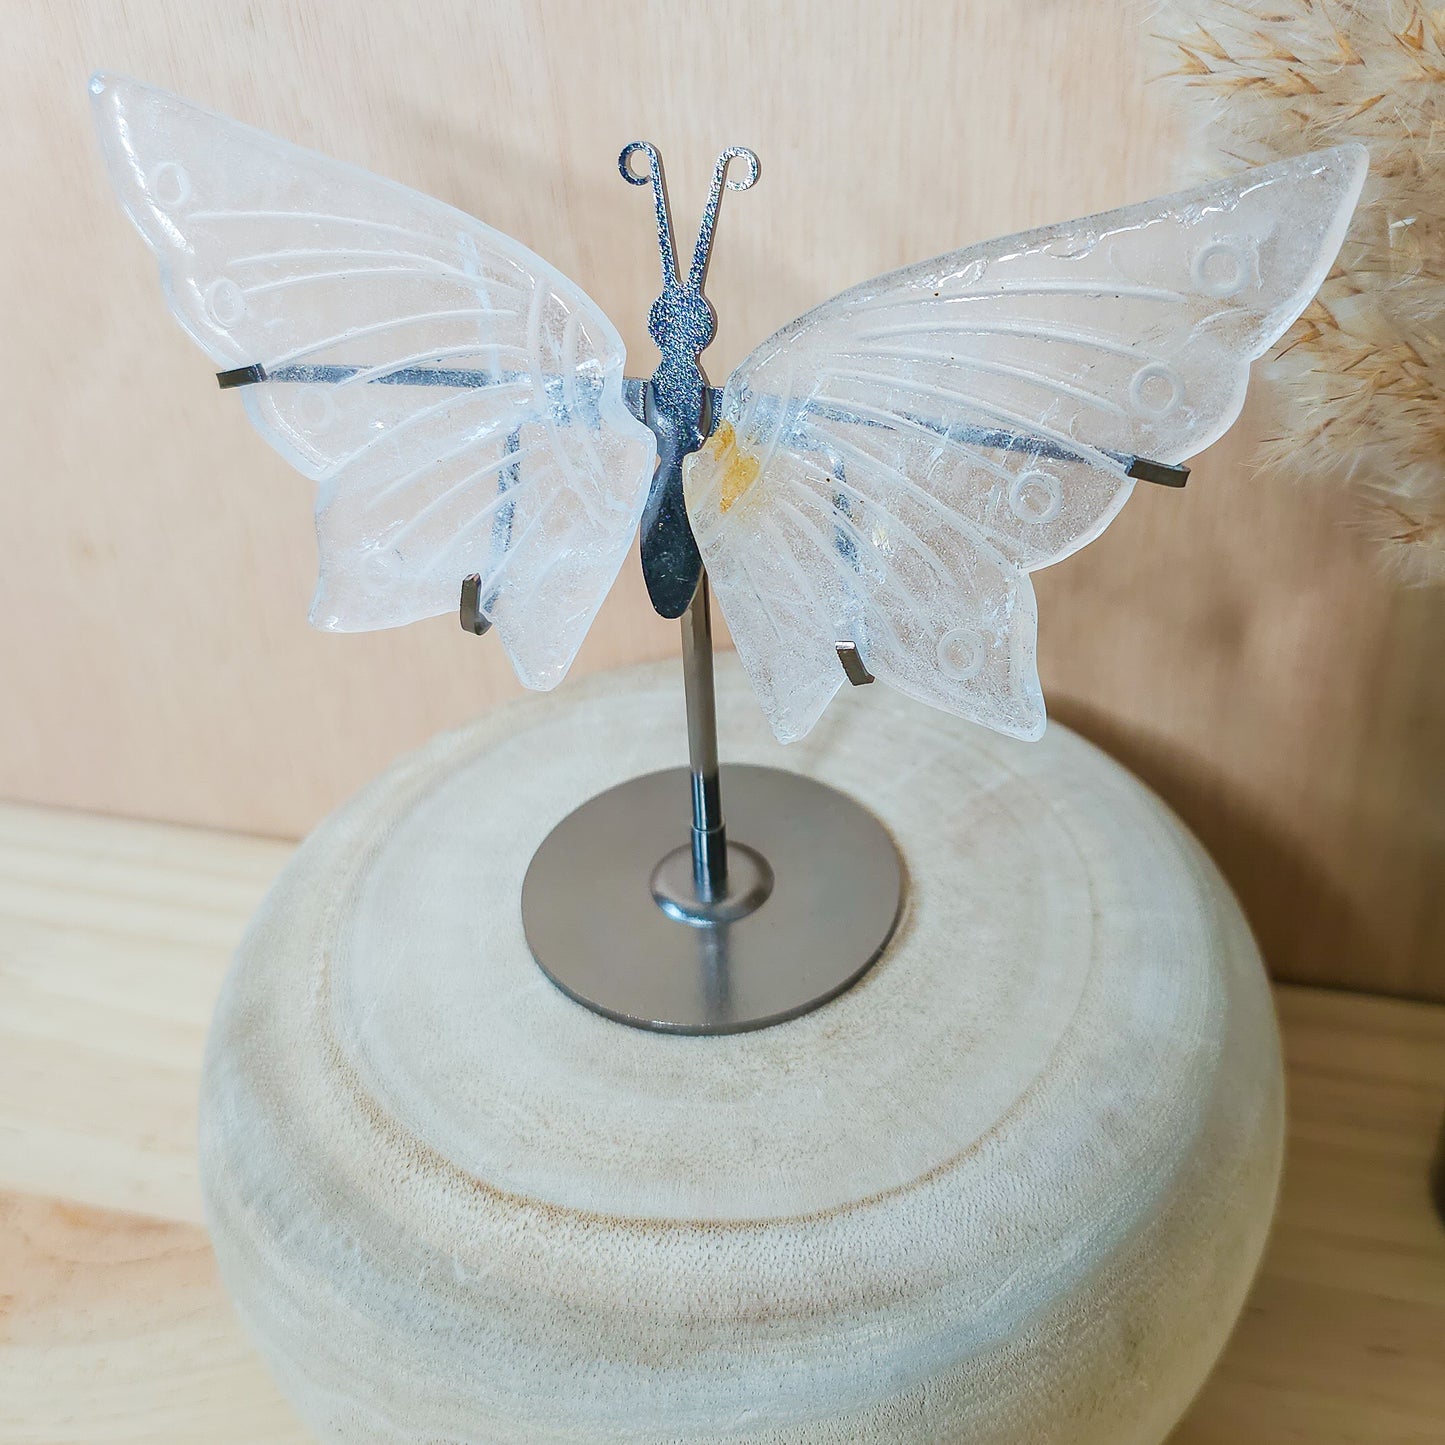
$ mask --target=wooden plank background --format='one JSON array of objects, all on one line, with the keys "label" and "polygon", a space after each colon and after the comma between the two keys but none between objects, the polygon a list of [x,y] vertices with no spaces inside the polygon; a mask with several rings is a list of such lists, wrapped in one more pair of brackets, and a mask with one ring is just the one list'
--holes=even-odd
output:
[{"label": "wooden plank background", "polygon": [[[0,268],[6,299],[0,359],[0,486],[5,554],[0,567],[0,796],[287,836],[298,835],[398,752],[518,691],[496,642],[467,639],[449,619],[375,636],[321,636],[303,622],[314,574],[310,486],[264,446],[162,307],[150,258],[111,200],[89,131],[85,76],[98,66],[135,74],[282,135],[408,182],[513,233],[579,280],[617,319],[641,373],[652,363],[643,323],[658,280],[645,198],[616,178],[615,157],[625,140],[646,136],[664,149],[680,226],[694,225],[714,155],[724,143],[750,143],[763,157],[763,183],[725,205],[710,286],[722,323],[708,362],[717,379],[771,329],[851,282],[966,241],[1140,199],[1177,181],[1183,144],[1148,86],[1147,9],[1127,0],[1015,0],[666,4],[436,0],[426,4],[55,0],[8,11],[0,67],[7,144],[0,148]],[[1233,436],[1202,459],[1185,494],[1143,487],[1105,538],[1039,579],[1043,671],[1052,711],[1136,767],[1194,826],[1238,890],[1279,977],[1445,998],[1444,595],[1401,590],[1380,575],[1339,494],[1258,482],[1246,462],[1263,420],[1257,404]],[[577,664],[584,671],[676,651],[676,629],[649,614],[635,561],[626,571]]]}]

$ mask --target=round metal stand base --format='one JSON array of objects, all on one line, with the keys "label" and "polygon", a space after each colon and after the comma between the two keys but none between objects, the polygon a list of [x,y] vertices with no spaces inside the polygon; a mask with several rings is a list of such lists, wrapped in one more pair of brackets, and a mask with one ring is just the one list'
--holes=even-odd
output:
[{"label": "round metal stand base", "polygon": [[723,1034],[764,1027],[809,1012],[852,986],[876,960],[894,931],[902,906],[903,872],[897,849],[882,823],[852,798],[801,774],[754,766],[723,766],[721,773],[729,839],[729,893],[704,905],[692,894],[689,851],[677,845],[687,829],[691,777],[685,768],[638,777],[596,796],[569,815],[545,839],[531,862],[521,892],[526,940],[543,972],[569,996],[611,1019],[641,1028],[685,1034]]}]

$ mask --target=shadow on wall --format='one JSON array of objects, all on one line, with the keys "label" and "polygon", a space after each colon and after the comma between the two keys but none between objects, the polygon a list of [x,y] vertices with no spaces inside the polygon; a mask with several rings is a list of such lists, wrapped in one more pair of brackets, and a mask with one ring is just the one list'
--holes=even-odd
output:
[{"label": "shadow on wall", "polygon": [[1175,810],[1211,855],[1240,900],[1273,978],[1328,986],[1338,969],[1324,966],[1318,950],[1325,949],[1337,960],[1349,960],[1349,971],[1355,976],[1389,980],[1399,965],[1358,899],[1349,896],[1280,828],[1271,823],[1267,806],[1254,804],[1235,778],[1209,766],[1210,759],[1184,747],[1169,744],[1092,706],[1073,699],[1051,699],[1051,716],[1090,740],[1135,773]]}]

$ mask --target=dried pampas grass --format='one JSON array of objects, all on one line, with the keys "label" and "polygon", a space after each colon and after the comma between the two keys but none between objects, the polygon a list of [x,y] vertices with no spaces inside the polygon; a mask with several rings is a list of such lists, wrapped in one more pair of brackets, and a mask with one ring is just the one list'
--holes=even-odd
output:
[{"label": "dried pampas grass", "polygon": [[1439,165],[1445,144],[1445,11],[1413,0],[1164,0],[1151,27],[1168,50],[1165,83],[1178,89],[1198,120],[1212,170],[1232,169],[1351,140],[1367,144],[1372,168],[1354,225],[1333,272],[1314,301],[1264,364],[1279,390],[1282,417],[1261,450],[1264,467],[1312,480],[1329,476],[1350,482],[1364,500],[1366,524],[1386,544],[1387,554],[1411,579],[1445,581],[1445,177]]}]

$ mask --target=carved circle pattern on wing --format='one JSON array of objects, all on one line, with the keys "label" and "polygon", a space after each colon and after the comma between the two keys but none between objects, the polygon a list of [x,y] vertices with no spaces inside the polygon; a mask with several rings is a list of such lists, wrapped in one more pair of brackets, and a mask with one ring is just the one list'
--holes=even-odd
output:
[{"label": "carved circle pattern on wing", "polygon": [[965,628],[954,628],[943,635],[937,645],[938,665],[946,676],[957,682],[967,682],[976,677],[982,669],[987,655],[986,643],[978,632]]},{"label": "carved circle pattern on wing", "polygon": [[336,405],[327,387],[306,387],[298,396],[296,403],[296,414],[298,421],[313,433],[324,434],[336,417]]},{"label": "carved circle pattern on wing", "polygon": [[1140,368],[1130,382],[1129,393],[1131,405],[1139,415],[1153,421],[1165,420],[1176,412],[1184,400],[1185,390],[1184,382],[1175,369],[1165,363],[1155,362]]},{"label": "carved circle pattern on wing", "polygon": [[1206,244],[1195,255],[1191,265],[1192,278],[1203,293],[1214,298],[1223,299],[1233,296],[1244,287],[1249,273],[1248,258],[1238,242],[1227,239],[1219,239]]},{"label": "carved circle pattern on wing", "polygon": [[190,199],[192,188],[190,177],[186,169],[179,163],[168,161],[155,166],[149,175],[148,188],[157,205],[167,211],[177,210]]},{"label": "carved circle pattern on wing", "polygon": [[236,282],[225,276],[216,280],[208,287],[205,299],[206,309],[217,325],[226,328],[236,325],[246,315],[247,305],[245,296]]},{"label": "carved circle pattern on wing", "polygon": [[1039,469],[1033,469],[1019,474],[1009,486],[1009,504],[1012,511],[1022,521],[1035,525],[1047,524],[1057,518],[1063,506],[1063,488],[1060,479],[1052,473]]}]

